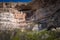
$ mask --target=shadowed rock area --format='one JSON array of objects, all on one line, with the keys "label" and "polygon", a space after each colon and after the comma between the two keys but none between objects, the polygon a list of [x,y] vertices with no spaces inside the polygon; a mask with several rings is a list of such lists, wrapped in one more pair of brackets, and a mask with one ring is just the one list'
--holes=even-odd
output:
[{"label": "shadowed rock area", "polygon": [[[38,23],[44,23],[48,25],[44,27],[48,27],[47,26],[49,27],[51,25],[57,26],[56,27],[60,25],[59,23],[60,23],[59,19],[60,20],[59,16],[60,18],[59,14],[60,16],[60,0],[34,0],[28,5],[32,6],[32,10],[36,10],[33,16],[31,16],[31,19],[35,19],[33,21],[37,22]],[[56,23],[56,21],[57,21],[57,22]]]}]

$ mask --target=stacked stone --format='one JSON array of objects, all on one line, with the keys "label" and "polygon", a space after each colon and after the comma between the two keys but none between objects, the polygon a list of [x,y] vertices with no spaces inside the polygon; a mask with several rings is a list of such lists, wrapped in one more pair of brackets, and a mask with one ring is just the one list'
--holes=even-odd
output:
[{"label": "stacked stone", "polygon": [[14,18],[13,14],[10,12],[3,12],[5,13],[0,13],[0,29],[4,30],[8,30],[15,29],[17,25],[16,24],[16,20]]}]

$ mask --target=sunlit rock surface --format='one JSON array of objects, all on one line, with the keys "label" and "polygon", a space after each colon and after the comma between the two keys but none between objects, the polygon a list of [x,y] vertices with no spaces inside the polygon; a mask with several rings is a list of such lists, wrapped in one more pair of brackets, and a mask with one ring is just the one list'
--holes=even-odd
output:
[{"label": "sunlit rock surface", "polygon": [[18,10],[11,8],[6,8],[2,9],[2,11],[0,13],[0,29],[5,30],[9,29],[8,30],[16,29],[17,28],[18,29],[26,27],[26,25],[27,25],[25,21],[26,21],[25,18],[26,14],[25,13],[21,11],[19,12]]},{"label": "sunlit rock surface", "polygon": [[18,28],[16,23],[16,19],[14,18],[14,14],[13,14],[10,12],[3,12],[1,13],[0,14],[0,28],[1,30],[5,30],[9,29],[9,30],[13,29]]}]

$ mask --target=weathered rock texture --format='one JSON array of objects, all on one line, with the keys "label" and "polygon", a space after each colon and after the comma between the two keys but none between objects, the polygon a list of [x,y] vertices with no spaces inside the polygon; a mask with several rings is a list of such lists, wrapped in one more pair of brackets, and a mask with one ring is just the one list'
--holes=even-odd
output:
[{"label": "weathered rock texture", "polygon": [[31,16],[31,19],[33,19],[33,21],[40,23],[45,23],[46,25],[46,22],[48,26],[53,25],[57,27],[58,26],[60,26],[60,20],[59,22],[60,18],[59,19],[60,15],[60,0],[33,0],[32,4],[31,2],[30,5],[31,7],[32,5],[32,10],[36,10],[33,16]]},{"label": "weathered rock texture", "polygon": [[[26,21],[25,23],[26,19],[25,21],[26,13],[25,12],[19,11],[13,7],[10,7],[11,5],[9,7],[4,4],[6,3],[3,3],[4,7],[3,5],[0,9],[0,28],[3,30],[11,29],[10,30],[12,29],[24,27],[26,25]],[[2,5],[2,4],[1,3],[1,5]],[[12,16],[12,14],[13,14],[13,15]],[[2,23],[1,24],[1,22],[2,22]]]},{"label": "weathered rock texture", "polygon": [[[60,9],[60,0],[35,0],[31,3],[29,4],[33,7],[32,8],[37,9],[36,13],[33,15],[36,15],[37,19],[41,19],[51,15],[56,12],[56,11]],[[38,8],[37,6],[38,4]],[[35,7],[36,8],[34,8],[34,7]],[[38,16],[39,16],[39,17],[38,18]]]}]

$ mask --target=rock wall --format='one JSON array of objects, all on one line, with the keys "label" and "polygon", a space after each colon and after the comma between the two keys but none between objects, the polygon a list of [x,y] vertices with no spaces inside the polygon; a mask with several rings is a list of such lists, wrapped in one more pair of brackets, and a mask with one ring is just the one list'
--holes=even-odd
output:
[{"label": "rock wall", "polygon": [[[39,23],[43,25],[45,24],[46,26],[45,27],[47,27],[47,25],[50,26],[50,25],[53,25],[56,26],[56,27],[60,25],[60,21],[59,20],[60,20],[60,18],[59,18],[60,16],[59,16],[60,15],[59,13],[60,13],[60,0],[34,0],[29,4],[32,7],[32,10],[36,10],[35,13],[30,17],[31,18],[31,21],[35,22],[35,23]],[[32,19],[34,19],[32,20]],[[58,11],[59,10],[59,11]],[[59,15],[58,14],[59,14]],[[59,16],[59,17],[58,16]],[[47,24],[47,25],[46,25]]]},{"label": "rock wall", "polygon": [[[49,16],[56,12],[56,11],[60,9],[60,0],[34,0],[30,5],[33,7],[31,8],[37,9],[32,17],[32,19],[35,15],[38,21],[38,19],[46,18],[44,17]],[[37,6],[38,4],[38,8]],[[35,7],[37,8],[34,8]]]},{"label": "rock wall", "polygon": [[18,10],[11,8],[3,8],[5,9],[1,8],[2,9],[3,9],[0,13],[0,29],[3,30],[12,30],[16,28],[20,29],[20,28],[25,26],[26,24],[26,23],[25,20],[26,22],[25,18],[26,14],[23,12],[21,11],[20,13]]}]

